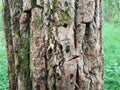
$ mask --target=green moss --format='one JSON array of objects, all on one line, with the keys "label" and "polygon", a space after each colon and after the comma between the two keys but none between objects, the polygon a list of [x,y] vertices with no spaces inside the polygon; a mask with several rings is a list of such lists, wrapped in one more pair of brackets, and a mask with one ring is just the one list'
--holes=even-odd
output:
[{"label": "green moss", "polygon": [[39,25],[43,23],[42,18],[41,20],[40,16],[36,16],[34,21],[36,25]]},{"label": "green moss", "polygon": [[53,13],[57,11],[58,7],[58,3],[57,0],[54,0],[53,3],[53,9],[52,7]]},{"label": "green moss", "polygon": [[16,31],[16,35],[20,36],[20,30],[18,28]]},{"label": "green moss", "polygon": [[14,6],[15,10],[15,11],[17,14],[21,14],[23,9],[22,6],[23,8],[23,0],[19,0],[21,1],[17,0],[15,4],[15,8]]},{"label": "green moss", "polygon": [[51,11],[50,2],[48,1],[47,5],[46,3],[47,11],[47,16],[51,16],[52,12]]},{"label": "green moss", "polygon": [[24,80],[23,79],[23,84],[26,89],[27,90],[31,90],[31,86],[29,86],[31,82],[30,71],[30,65],[29,67],[30,61],[29,62],[30,56],[29,54],[31,53],[29,53],[30,51],[29,43],[29,39],[25,39],[23,42],[22,40],[19,48],[20,48],[19,51],[20,49],[19,54],[19,60],[20,68],[20,72]]},{"label": "green moss", "polygon": [[30,2],[32,6],[32,8],[35,8],[37,6],[36,2],[37,4],[36,0],[30,0]]},{"label": "green moss", "polygon": [[60,13],[58,14],[60,18],[60,23],[58,24],[63,25],[66,24],[64,23],[69,24],[71,21],[71,16],[69,15],[69,11],[64,11],[66,12]]},{"label": "green moss", "polygon": [[29,60],[29,40],[25,40],[21,42],[20,46],[20,50],[19,54],[20,52],[19,58],[20,56],[20,62],[22,62],[21,65],[21,67],[23,70],[28,69],[28,65],[24,65],[30,63],[28,62]]}]

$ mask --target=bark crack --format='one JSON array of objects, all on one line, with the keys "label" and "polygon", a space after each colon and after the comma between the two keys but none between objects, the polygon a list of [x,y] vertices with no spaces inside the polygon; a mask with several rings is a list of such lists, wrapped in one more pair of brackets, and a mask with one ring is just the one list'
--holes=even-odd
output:
[{"label": "bark crack", "polygon": [[81,56],[75,55],[70,59],[66,61],[70,61],[75,59]]},{"label": "bark crack", "polygon": [[45,79],[45,90],[48,90],[48,69],[47,71],[48,68],[48,64],[47,66],[48,61],[47,63],[48,60],[46,54],[46,52],[44,56],[45,60],[45,77],[44,75]]},{"label": "bark crack", "polygon": [[76,50],[77,46],[77,41],[76,43],[77,39],[77,30],[76,32],[77,28],[77,21],[76,23],[77,19],[78,14],[77,16],[78,13],[77,11],[78,9],[78,4],[79,0],[76,0],[74,6],[75,6],[75,10],[74,13],[75,11],[74,18],[74,45]]},{"label": "bark crack", "polygon": [[79,90],[80,88],[80,83],[79,79],[80,81],[79,72],[79,65],[77,63],[77,67],[76,76],[76,81],[75,90]]},{"label": "bark crack", "polygon": [[[19,64],[20,64],[20,72],[22,72],[23,76],[22,75],[23,81],[22,82],[24,83],[24,87],[27,89],[31,90],[32,88],[32,79],[30,69],[30,52],[29,54],[30,50],[30,29],[31,15],[31,10],[27,11],[24,11],[23,14],[22,12],[23,16],[21,16],[20,23],[21,26],[20,31],[20,35],[21,39],[20,48],[21,50],[19,52],[20,55],[19,56],[20,58],[18,59],[22,59]],[[24,16],[25,15],[27,16]],[[27,18],[24,18],[25,17]],[[24,54],[26,55],[23,55]]]}]

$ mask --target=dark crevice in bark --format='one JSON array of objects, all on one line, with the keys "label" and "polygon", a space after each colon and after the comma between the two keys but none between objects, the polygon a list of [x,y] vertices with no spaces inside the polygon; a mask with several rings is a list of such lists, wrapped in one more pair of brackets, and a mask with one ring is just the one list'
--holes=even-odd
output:
[{"label": "dark crevice in bark", "polygon": [[56,64],[53,68],[53,74],[54,72],[53,77],[53,82],[54,80],[53,86],[53,90],[56,90],[56,77],[57,79],[56,74]]},{"label": "dark crevice in bark", "polygon": [[[102,40],[102,30],[100,28],[100,44],[101,46],[103,41]],[[98,52],[102,55],[100,56],[103,56],[103,50],[102,52],[103,48],[104,47],[100,46],[100,51]]]},{"label": "dark crevice in bark", "polygon": [[99,15],[98,9],[97,11],[98,7],[98,3],[97,5],[98,1],[99,0],[95,0],[95,7],[94,16],[94,20],[93,20],[96,24],[97,22],[97,18],[96,20],[98,13]]},{"label": "dark crevice in bark", "polygon": [[79,65],[77,65],[77,69],[76,76],[76,81],[75,90],[79,90],[80,88],[80,82],[79,79],[80,81],[79,73],[80,75],[79,70]]},{"label": "dark crevice in bark", "polygon": [[90,31],[90,22],[86,23],[85,22],[86,25],[84,38],[83,36],[82,48],[85,55],[88,51],[89,49],[89,43]]},{"label": "dark crevice in bark", "polygon": [[40,90],[40,85],[36,85],[36,90]]},{"label": "dark crevice in bark", "polygon": [[[99,29],[100,33],[100,54],[103,54],[103,49],[102,45],[103,41],[101,40],[103,40],[102,35],[103,37],[102,32],[102,9],[99,10],[101,11],[99,12],[101,21],[100,20],[100,25]],[[100,8],[102,8],[102,3],[101,5],[102,1],[103,0],[100,0],[100,5],[99,3]],[[102,56],[103,58],[103,55]],[[103,60],[103,59],[102,58],[102,60]]]},{"label": "dark crevice in bark", "polygon": [[67,28],[68,25],[65,23],[63,25],[64,28]]},{"label": "dark crevice in bark", "polygon": [[[22,28],[21,29],[19,33],[21,40],[19,46],[19,51],[18,55],[20,56],[18,56],[19,60],[19,70],[18,68],[19,72],[18,70],[19,75],[19,79],[22,78],[22,80],[21,81],[24,86],[23,87],[27,90],[32,90],[32,78],[30,74],[31,73],[30,70],[30,52],[29,54],[30,50],[30,29],[31,15],[31,10],[27,11],[24,11],[22,14],[26,13],[24,14],[26,14],[26,18],[23,19],[23,21],[21,21],[21,28],[23,24],[24,25],[26,25]],[[25,36],[26,34],[26,38]]]},{"label": "dark crevice in bark", "polygon": [[[28,10],[25,10],[22,12],[27,13],[31,13],[32,9],[32,8]],[[30,17],[31,17],[31,16],[30,15]]]},{"label": "dark crevice in bark", "polygon": [[70,61],[75,59],[81,56],[76,55],[74,56],[70,59],[66,61]]},{"label": "dark crevice in bark", "polygon": [[31,15],[31,10],[30,10],[26,12],[27,14],[27,19],[26,17],[28,26],[27,28],[29,29],[28,35],[29,35],[28,41],[29,45],[28,55],[29,55],[28,58],[29,56],[28,61],[28,69],[29,73],[28,80],[29,80],[28,83],[30,84],[28,84],[30,88],[29,90],[32,90],[32,78],[30,68],[30,59],[31,61],[30,56],[30,52],[29,54],[30,51],[30,27],[31,19],[32,13]]},{"label": "dark crevice in bark", "polygon": [[73,74],[70,74],[70,80],[72,80],[74,76]]},{"label": "dark crevice in bark", "polygon": [[79,0],[76,0],[74,6],[75,6],[75,10],[74,13],[75,11],[74,18],[74,45],[76,49],[77,47],[77,41],[76,43],[77,39],[77,30],[76,32],[77,28],[77,15],[78,17],[77,13],[78,15],[77,9],[78,11],[78,4]]},{"label": "dark crevice in bark", "polygon": [[84,38],[83,38],[86,44],[88,44],[89,39],[90,35],[91,32],[90,27],[91,22],[87,22],[89,23],[85,23],[86,25]]},{"label": "dark crevice in bark", "polygon": [[90,72],[89,70],[89,74],[94,75],[95,75],[97,74],[93,72],[93,68]]},{"label": "dark crevice in bark", "polygon": [[[86,72],[86,69],[88,67],[90,68],[89,66],[86,67],[86,65],[88,65],[88,63],[89,61],[86,61],[90,59],[86,58],[87,56],[86,56],[89,53],[90,46],[89,46],[89,37],[90,37],[90,33],[91,33],[90,26],[91,25],[91,22],[84,23],[87,26],[85,27],[85,34],[84,33],[83,42],[82,42],[82,49],[84,53],[84,55],[83,55],[83,72],[86,76],[85,78],[88,78],[89,81],[88,83],[88,90],[93,90],[91,89],[91,85],[92,85],[91,78],[88,78],[89,77],[89,72]],[[86,59],[88,59],[86,60]]]},{"label": "dark crevice in bark", "polygon": [[70,42],[66,42],[68,43],[65,43],[65,47],[66,45],[65,49],[66,53],[69,53],[70,51]]},{"label": "dark crevice in bark", "polygon": [[45,85],[45,90],[49,90],[48,85],[48,61],[47,54],[46,51],[44,56],[45,62],[45,77],[44,75],[45,79],[44,83]]}]

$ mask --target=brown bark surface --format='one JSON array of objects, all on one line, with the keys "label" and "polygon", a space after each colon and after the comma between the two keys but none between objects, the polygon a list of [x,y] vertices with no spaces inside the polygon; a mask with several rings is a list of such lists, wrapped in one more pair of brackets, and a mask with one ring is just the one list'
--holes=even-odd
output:
[{"label": "brown bark surface", "polygon": [[10,90],[103,90],[103,63],[102,40],[102,0],[3,0],[3,12],[5,32],[7,45],[8,65],[9,72]]}]

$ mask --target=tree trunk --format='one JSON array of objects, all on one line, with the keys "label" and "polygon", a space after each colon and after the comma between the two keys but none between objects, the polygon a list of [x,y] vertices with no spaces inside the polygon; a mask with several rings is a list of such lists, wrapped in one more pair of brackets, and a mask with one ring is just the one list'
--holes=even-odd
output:
[{"label": "tree trunk", "polygon": [[102,0],[3,0],[3,9],[4,27],[6,37],[7,47],[8,64],[9,82],[9,89],[12,90],[103,90],[103,63],[102,40],[102,8],[101,3],[102,5]]}]

